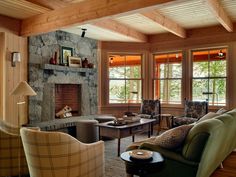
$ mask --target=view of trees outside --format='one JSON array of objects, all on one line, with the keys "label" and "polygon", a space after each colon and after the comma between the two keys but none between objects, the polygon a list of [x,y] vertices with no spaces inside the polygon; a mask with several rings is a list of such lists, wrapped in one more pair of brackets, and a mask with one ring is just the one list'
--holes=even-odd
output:
[{"label": "view of trees outside", "polygon": [[175,104],[180,104],[181,102],[181,98],[182,68],[182,53],[170,53],[166,54],[158,54],[154,55],[154,64],[155,62],[154,68],[155,66],[154,72],[155,70],[154,77],[154,94],[155,98],[160,99],[162,103]]},{"label": "view of trees outside", "polygon": [[226,49],[213,49],[215,50],[211,50],[197,51],[192,53],[193,57],[193,70],[192,93],[192,99],[195,100],[204,100],[208,99],[209,103],[209,105],[226,105],[226,79],[227,75],[226,62]]},{"label": "view of trees outside", "polygon": [[139,103],[141,102],[142,90],[141,69],[141,55],[110,55],[109,58],[109,103]]}]

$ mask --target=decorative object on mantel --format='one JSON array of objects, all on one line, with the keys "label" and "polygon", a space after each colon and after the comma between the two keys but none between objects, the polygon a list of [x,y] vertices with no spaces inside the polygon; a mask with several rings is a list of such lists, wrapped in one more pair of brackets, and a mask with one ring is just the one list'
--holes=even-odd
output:
[{"label": "decorative object on mantel", "polygon": [[62,45],[61,50],[61,54],[60,58],[61,56],[61,60],[60,64],[66,66],[68,65],[68,58],[69,56],[73,56],[73,49],[69,47],[63,47]]},{"label": "decorative object on mantel", "polygon": [[75,57],[69,56],[68,61],[70,67],[77,67],[81,68],[82,66],[82,62],[81,58],[77,57]]},{"label": "decorative object on mantel", "polygon": [[82,67],[84,68],[88,68],[88,63],[89,65],[88,60],[86,57],[82,62]]},{"label": "decorative object on mantel", "polygon": [[72,115],[71,110],[72,112],[72,108],[66,105],[63,109],[56,113],[56,117],[61,118],[65,118],[73,116]]},{"label": "decorative object on mantel", "polygon": [[94,64],[92,63],[88,63],[88,68],[94,68]]}]

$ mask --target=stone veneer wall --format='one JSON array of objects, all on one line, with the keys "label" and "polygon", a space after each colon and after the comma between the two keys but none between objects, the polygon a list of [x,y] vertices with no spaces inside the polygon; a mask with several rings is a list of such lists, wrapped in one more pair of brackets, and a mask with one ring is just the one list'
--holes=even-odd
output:
[{"label": "stone veneer wall", "polygon": [[55,84],[81,84],[81,98],[82,102],[81,111],[82,115],[89,115],[97,113],[97,69],[80,69],[86,72],[83,73],[79,72],[78,73],[76,69],[62,66],[56,66],[57,69],[50,69],[50,65],[45,70],[45,64],[49,63],[50,58],[54,56],[55,51],[60,51],[61,46],[69,47],[73,48],[73,56],[84,58],[88,58],[89,62],[92,62],[96,67],[97,63],[97,41],[92,39],[86,38],[82,38],[77,35],[61,31],[53,32],[41,35],[29,37],[29,83],[37,93],[37,96],[33,96],[29,98],[29,123],[34,123],[52,120],[56,117],[54,112],[55,108],[55,98],[54,90]]}]

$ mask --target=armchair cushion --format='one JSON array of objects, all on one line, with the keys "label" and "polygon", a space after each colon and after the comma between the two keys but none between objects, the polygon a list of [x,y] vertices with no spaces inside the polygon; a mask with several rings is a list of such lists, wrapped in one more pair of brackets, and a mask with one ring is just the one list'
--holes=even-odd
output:
[{"label": "armchair cushion", "polygon": [[194,125],[183,125],[169,130],[160,135],[155,138],[154,143],[159,146],[168,149],[175,149],[181,146],[183,143],[185,139],[185,138],[189,131],[193,126]]},{"label": "armchair cushion", "polygon": [[212,112],[210,112],[208,113],[198,120],[197,123],[210,119],[214,118],[215,117],[220,115],[220,114]]}]

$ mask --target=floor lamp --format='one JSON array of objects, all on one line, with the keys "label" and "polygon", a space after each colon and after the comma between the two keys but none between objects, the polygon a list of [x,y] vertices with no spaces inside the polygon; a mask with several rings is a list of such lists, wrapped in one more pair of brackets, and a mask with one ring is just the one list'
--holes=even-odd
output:
[{"label": "floor lamp", "polygon": [[[23,101],[24,96],[35,96],[36,94],[36,92],[30,87],[26,81],[21,81],[17,86],[12,92],[11,95],[15,96],[19,96],[19,100],[17,102],[17,110],[18,116],[17,114],[18,122],[18,126],[20,129],[21,125],[21,116],[20,112],[21,114],[20,106],[26,103],[25,102],[24,99]],[[20,177],[21,175],[21,156],[20,158],[21,154],[20,143],[21,140],[19,139],[18,144],[19,142],[18,158],[19,174]],[[20,134],[19,137],[20,138]]]}]

